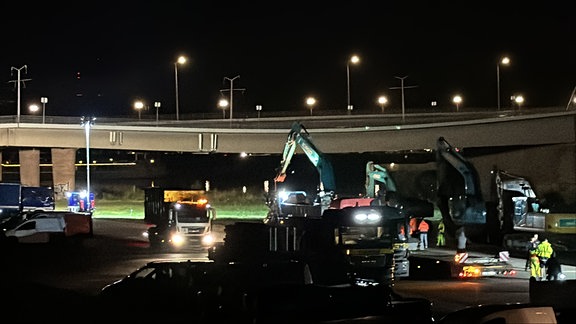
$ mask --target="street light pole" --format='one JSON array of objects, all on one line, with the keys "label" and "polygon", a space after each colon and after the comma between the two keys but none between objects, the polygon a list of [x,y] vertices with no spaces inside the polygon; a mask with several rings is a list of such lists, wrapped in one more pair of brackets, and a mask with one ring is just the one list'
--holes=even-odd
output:
[{"label": "street light pole", "polygon": [[48,98],[46,97],[41,97],[41,103],[43,104],[42,115],[42,122],[44,125],[45,121],[45,106],[48,101]]},{"label": "street light pole", "polygon": [[497,64],[496,68],[497,80],[497,109],[500,110],[501,106],[500,86],[500,64],[507,65],[510,63],[510,59],[507,57],[503,57]]},{"label": "street light pole", "polygon": [[144,103],[141,101],[136,101],[134,104],[134,108],[137,110],[138,114],[138,119],[141,120],[141,111],[144,107]]},{"label": "street light pole", "polygon": [[21,80],[21,70],[24,69],[26,73],[27,71],[27,65],[25,65],[19,68],[11,67],[11,71],[17,70],[17,121],[18,127],[20,123],[21,107],[21,85],[20,87],[21,82],[30,80],[31,79]]},{"label": "street light pole", "polygon": [[309,107],[310,111],[310,116],[314,115],[313,114],[313,108],[316,103],[316,99],[313,97],[309,97],[306,99],[306,103]]},{"label": "street light pole", "polygon": [[394,77],[397,79],[401,80],[401,86],[399,87],[392,87],[389,89],[400,89],[401,91],[401,96],[402,116],[402,122],[406,121],[405,120],[405,104],[404,89],[409,88],[414,88],[418,86],[404,86],[404,79],[405,79],[409,76],[405,76],[403,77]]},{"label": "street light pole", "polygon": [[462,97],[459,95],[455,95],[452,100],[455,105],[456,105],[456,111],[459,112],[459,106],[461,102],[462,104]]},{"label": "street light pole", "polygon": [[159,101],[155,102],[154,101],[154,106],[156,109],[156,126],[158,126],[159,119],[159,115],[158,113],[159,109],[161,106],[161,102],[157,102]]},{"label": "street light pole", "polygon": [[258,119],[260,118],[260,114],[262,109],[262,105],[256,105],[256,108]]},{"label": "street light pole", "polygon": [[229,104],[227,100],[225,99],[221,99],[220,101],[219,99],[218,106],[222,109],[223,113],[223,119],[225,119],[225,111]]},{"label": "street light pole", "polygon": [[346,65],[347,79],[347,110],[349,115],[352,112],[353,108],[351,104],[350,85],[350,63],[355,64],[359,63],[359,58],[357,55],[353,55],[348,61]]},{"label": "street light pole", "polygon": [[[233,118],[233,96],[234,88],[233,86],[234,80],[240,77],[240,75],[236,75],[238,76],[231,78],[224,77],[224,79],[229,81],[230,83],[230,91],[229,89],[230,95],[229,105],[230,107],[230,115],[229,117],[231,121]],[[236,89],[239,90],[246,90],[244,89]]]},{"label": "street light pole", "polygon": [[90,202],[91,198],[90,179],[90,128],[94,125],[95,117],[81,117],[81,126],[83,126],[85,130],[86,144],[86,172],[87,176],[86,180],[86,184],[88,200]]},{"label": "street light pole", "polygon": [[381,113],[384,113],[384,108],[385,104],[389,101],[388,100],[386,96],[381,96],[378,98],[378,102],[381,108]]},{"label": "street light pole", "polygon": [[179,120],[179,102],[178,81],[178,64],[183,64],[186,62],[186,58],[184,56],[180,56],[176,62],[174,62],[175,80],[175,105],[176,111],[175,109],[176,116],[176,120]]}]

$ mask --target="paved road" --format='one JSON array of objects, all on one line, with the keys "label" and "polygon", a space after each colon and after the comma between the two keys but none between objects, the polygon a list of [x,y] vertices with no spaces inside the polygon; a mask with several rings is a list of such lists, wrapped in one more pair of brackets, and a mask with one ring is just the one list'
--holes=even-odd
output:
[{"label": "paved road", "polygon": [[[147,245],[147,239],[141,234],[146,230],[148,225],[144,221],[132,220],[110,219],[94,219],[94,230],[96,235],[100,235],[121,240],[129,240],[135,242],[133,243]],[[425,251],[413,251],[413,256],[425,255],[427,256],[436,255],[445,259],[454,256],[456,252],[455,248],[447,247],[440,248],[430,248]],[[483,257],[496,256],[499,251],[494,247],[478,245],[472,245],[469,253],[470,257]],[[530,275],[529,271],[524,271],[525,263],[525,258],[510,257],[508,261],[516,272],[516,277],[524,279],[529,279]],[[226,225],[233,223],[238,220],[230,219],[215,220],[213,228],[217,241],[223,241],[225,235],[224,230]],[[576,266],[567,264],[562,264],[562,270],[568,279],[576,279]]]},{"label": "paved road", "polygon": [[[19,312],[24,312],[33,293],[35,300],[53,300],[68,303],[71,298],[81,303],[86,297],[96,294],[104,285],[120,278],[149,261],[162,259],[189,258],[193,255],[189,253],[165,253],[149,249],[147,241],[142,234],[148,226],[142,220],[97,219],[93,220],[95,238],[84,242],[82,248],[73,248],[56,249],[46,246],[29,247],[23,246],[3,254],[3,264],[0,268],[0,288],[10,296],[13,305],[20,307]],[[510,261],[518,272],[517,277],[513,280],[497,278],[473,282],[463,282],[459,280],[399,280],[396,284],[396,291],[405,297],[423,297],[433,301],[433,310],[436,317],[467,306],[491,302],[526,302],[528,298],[528,273],[523,269],[525,260],[511,257]],[[453,255],[455,251],[448,248],[431,248],[425,252],[415,251],[415,254],[422,253]],[[219,220],[214,228],[220,240],[223,236],[225,225],[234,220]],[[576,274],[573,266],[564,266],[563,269],[570,279],[576,278]],[[470,252],[474,255],[481,252]]]}]

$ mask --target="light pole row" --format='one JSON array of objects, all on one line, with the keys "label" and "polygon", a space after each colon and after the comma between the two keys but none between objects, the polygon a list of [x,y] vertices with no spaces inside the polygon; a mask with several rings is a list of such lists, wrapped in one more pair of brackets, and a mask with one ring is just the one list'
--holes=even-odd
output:
[{"label": "light pole row", "polygon": [[[360,61],[359,55],[353,55],[347,60],[346,67],[347,89],[347,108],[348,114],[352,113],[353,107],[351,100],[350,71],[350,65],[357,65]],[[175,89],[175,106],[176,120],[180,120],[179,105],[178,67],[186,63],[188,59],[184,56],[179,56],[174,63]],[[240,77],[239,75],[232,78],[225,77],[224,80],[230,81],[230,89],[220,91],[229,91],[229,99],[224,106],[224,101],[219,102],[219,107],[230,107],[230,119],[233,119],[233,96],[234,90],[246,90],[244,89],[234,89],[234,80]],[[19,68],[12,67],[10,71],[17,71],[17,80],[12,82],[17,82],[17,92],[18,96],[17,103],[17,123],[20,123],[20,84],[31,79],[21,80],[21,70],[27,71],[27,66],[25,65]],[[497,86],[497,107],[499,111],[501,107],[500,84],[500,65],[510,65],[510,58],[506,56],[500,59],[496,64]],[[402,116],[404,120],[405,110],[404,89],[413,87],[415,86],[408,87],[404,86],[404,80],[407,76],[403,77],[395,77],[401,81],[401,87],[395,87],[389,89],[401,89],[402,94]],[[144,103],[137,102],[134,107],[138,112],[139,121],[141,118],[141,111],[144,107]],[[45,105],[48,101],[48,97],[42,97],[41,102],[43,105],[43,114],[42,123],[45,123]],[[154,106],[156,109],[156,122],[158,125],[158,110],[160,107],[160,102],[155,102]],[[384,105],[388,101],[383,102],[379,98],[378,102],[381,107],[382,113],[384,112]],[[307,103],[310,108],[315,104],[311,105]],[[310,109],[312,114],[312,107]],[[38,110],[36,105],[36,111]]]},{"label": "light pole row", "polygon": [[[148,109],[148,106],[142,101],[138,100],[134,102],[134,108],[138,113],[138,119],[141,120],[141,111],[144,109]],[[159,109],[161,106],[161,102],[155,100],[154,105],[156,113],[156,125],[158,125],[159,119]]]}]

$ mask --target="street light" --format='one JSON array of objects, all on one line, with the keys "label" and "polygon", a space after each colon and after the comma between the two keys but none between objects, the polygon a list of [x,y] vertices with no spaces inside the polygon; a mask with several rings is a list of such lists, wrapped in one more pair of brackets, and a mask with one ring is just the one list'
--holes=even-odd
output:
[{"label": "street light", "polygon": [[355,64],[357,64],[360,60],[360,58],[356,55],[352,55],[354,56],[351,56],[347,63],[346,67],[347,75],[347,108],[349,115],[353,109],[352,104],[351,106],[350,87],[350,63]]},{"label": "street light", "polygon": [[384,109],[386,104],[387,104],[388,100],[386,96],[380,96],[377,101],[381,108],[381,113],[384,113]]},{"label": "street light", "polygon": [[524,97],[521,95],[515,95],[511,97],[512,101],[517,104],[519,111],[522,105],[524,101]]},{"label": "street light", "polygon": [[134,104],[134,108],[137,110],[138,114],[138,118],[140,121],[141,117],[141,111],[144,107],[144,103],[141,101],[136,101]]},{"label": "street light", "polygon": [[45,106],[48,101],[48,98],[46,97],[41,97],[41,103],[43,104],[42,113],[42,122],[44,125],[45,121]]},{"label": "street light", "polygon": [[88,201],[91,201],[90,177],[90,130],[94,123],[96,119],[95,117],[86,117],[82,116],[81,119],[81,126],[85,128],[86,148],[86,172],[87,176],[86,181],[86,189],[87,193]]},{"label": "street light", "polygon": [[182,56],[180,56],[174,64],[175,76],[175,100],[176,116],[176,120],[179,120],[179,103],[178,84],[178,64],[183,64],[187,61],[186,57]]},{"label": "street light", "polygon": [[308,97],[306,100],[306,104],[307,104],[310,110],[310,114],[312,117],[313,113],[313,108],[316,103],[316,99],[313,97]]},{"label": "street light", "polygon": [[40,111],[40,107],[36,104],[31,104],[29,107],[29,111],[33,113],[36,113],[39,109]]},{"label": "street light", "polygon": [[218,106],[222,109],[223,113],[223,119],[227,118],[225,116],[226,107],[227,108],[229,104],[229,103],[226,99],[220,99],[218,103]]},{"label": "street light", "polygon": [[496,70],[497,72],[497,106],[499,111],[501,107],[500,92],[500,65],[508,65],[510,64],[510,60],[509,57],[503,57],[497,64]]},{"label": "street light", "polygon": [[260,118],[260,114],[262,110],[262,105],[256,105],[256,108],[258,119]]},{"label": "street light", "polygon": [[160,107],[161,107],[161,102],[156,101],[155,103],[154,101],[154,106],[156,109],[156,126],[158,126],[159,116],[158,112]]},{"label": "street light", "polygon": [[30,80],[31,79],[21,80],[21,70],[24,69],[26,73],[27,71],[27,65],[25,65],[19,68],[11,67],[11,71],[17,70],[17,121],[18,126],[20,122],[21,108],[21,82]]},{"label": "street light", "polygon": [[456,106],[456,110],[458,113],[459,109],[459,106],[462,102],[463,100],[461,96],[459,95],[455,95],[452,100],[453,102]]},{"label": "street light", "polygon": [[[232,78],[224,77],[224,80],[228,80],[230,83],[230,87],[229,92],[230,92],[229,96],[230,100],[229,99],[230,115],[230,120],[234,119],[233,118],[233,105],[234,101],[233,96],[234,86],[234,80],[235,80],[241,76],[238,75]],[[236,89],[239,90],[246,90],[244,89]]]}]

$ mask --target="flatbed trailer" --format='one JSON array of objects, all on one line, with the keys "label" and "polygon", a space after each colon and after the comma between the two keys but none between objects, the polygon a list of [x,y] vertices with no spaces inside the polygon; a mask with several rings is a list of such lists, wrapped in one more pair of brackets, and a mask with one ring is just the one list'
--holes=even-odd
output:
[{"label": "flatbed trailer", "polygon": [[490,256],[471,256],[466,252],[456,254],[451,262],[452,262],[452,277],[457,278],[475,278],[482,277],[505,276],[515,276],[516,273],[511,264],[507,261],[508,255],[505,251],[502,251],[498,257]]},{"label": "flatbed trailer", "polygon": [[471,279],[487,277],[516,277],[516,271],[513,266],[508,260],[508,253],[505,251],[500,252],[497,257],[478,252],[469,252],[457,253],[453,250],[435,249],[430,249],[413,251],[410,258],[411,260],[410,278],[442,278]]}]

